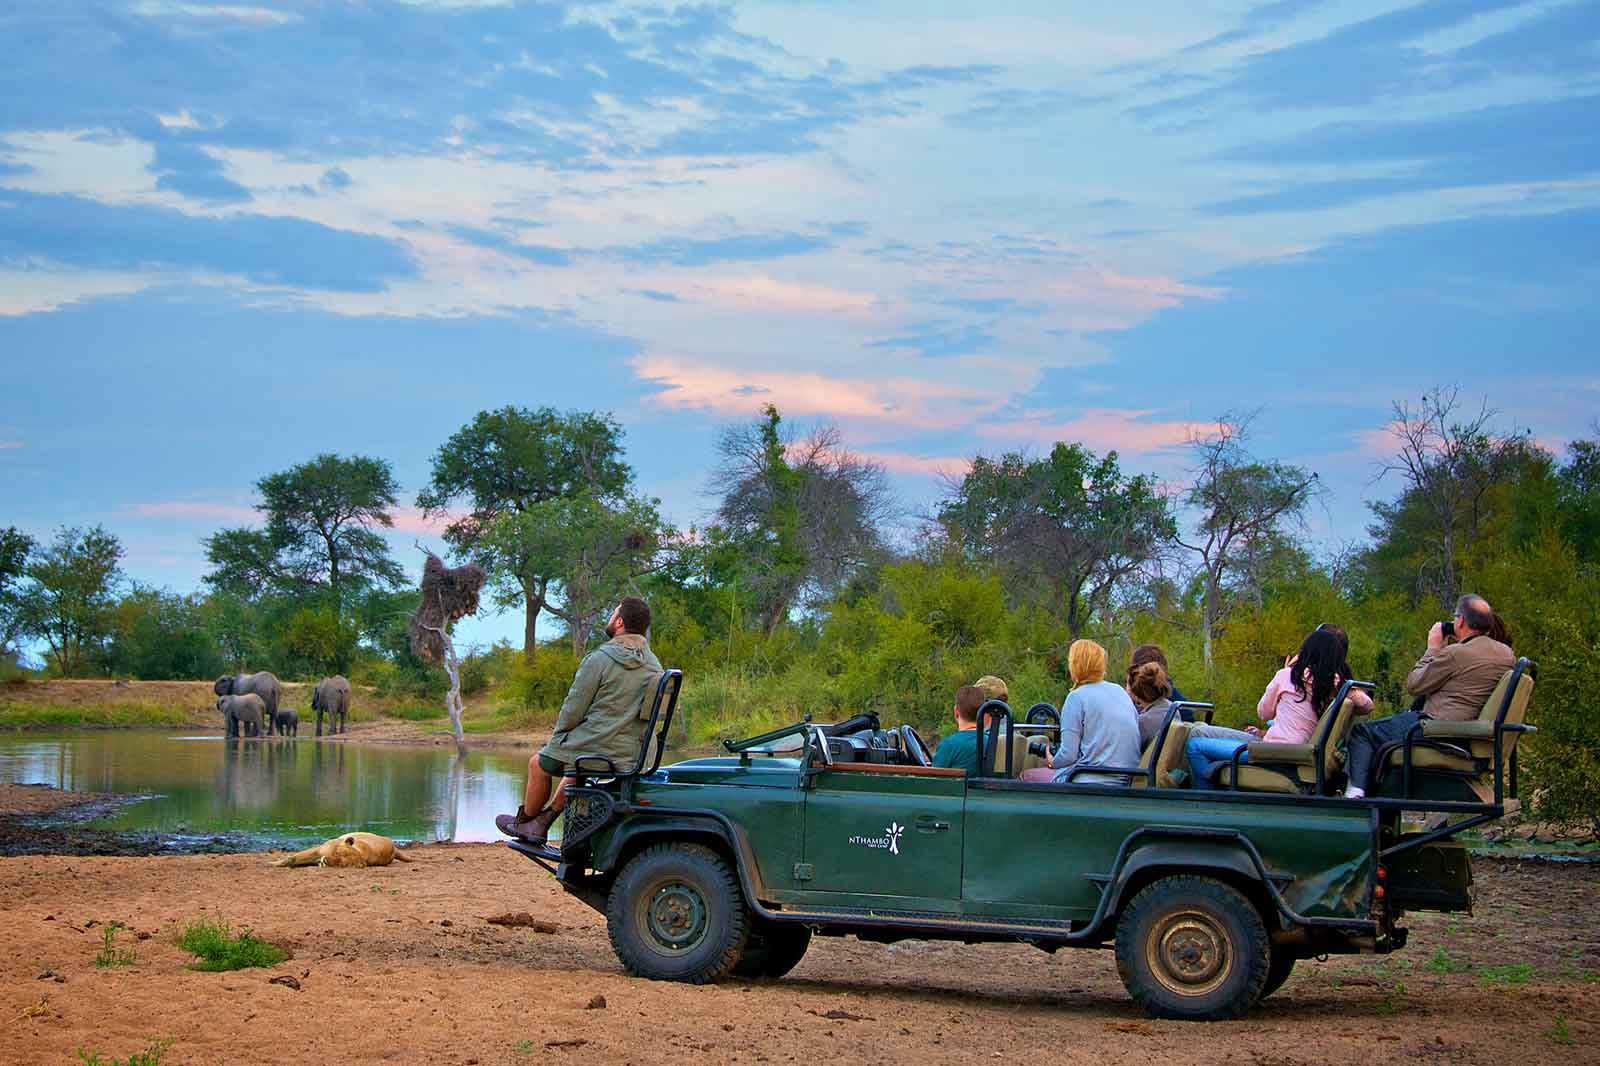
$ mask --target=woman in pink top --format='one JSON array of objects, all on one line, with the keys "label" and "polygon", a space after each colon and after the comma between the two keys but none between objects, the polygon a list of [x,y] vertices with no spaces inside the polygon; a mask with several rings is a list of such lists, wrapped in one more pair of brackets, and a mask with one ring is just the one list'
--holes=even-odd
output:
[{"label": "woman in pink top", "polygon": [[[1194,727],[1184,748],[1198,787],[1212,787],[1211,778],[1218,764],[1228,762],[1240,745],[1258,740],[1275,743],[1302,744],[1310,742],[1321,713],[1327,707],[1350,671],[1345,662],[1348,646],[1343,630],[1332,626],[1319,626],[1303,643],[1299,650],[1273,678],[1257,705],[1258,716],[1271,724],[1264,735],[1215,727]],[[1354,689],[1349,697],[1362,714],[1371,709],[1371,700],[1364,691]]]}]

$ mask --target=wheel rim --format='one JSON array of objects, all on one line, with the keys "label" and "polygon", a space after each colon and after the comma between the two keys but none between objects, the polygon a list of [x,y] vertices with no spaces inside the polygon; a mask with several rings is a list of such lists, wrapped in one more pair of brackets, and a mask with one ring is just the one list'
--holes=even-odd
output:
[{"label": "wheel rim", "polygon": [[1214,991],[1228,979],[1233,967],[1233,958],[1227,933],[1214,917],[1199,910],[1186,910],[1171,912],[1156,923],[1146,942],[1146,959],[1153,976],[1168,992],[1185,997],[1204,996]]},{"label": "wheel rim", "polygon": [[677,954],[692,948],[704,938],[709,921],[709,910],[704,898],[695,886],[681,881],[671,881],[658,885],[645,901],[644,924],[653,946],[666,953]]}]

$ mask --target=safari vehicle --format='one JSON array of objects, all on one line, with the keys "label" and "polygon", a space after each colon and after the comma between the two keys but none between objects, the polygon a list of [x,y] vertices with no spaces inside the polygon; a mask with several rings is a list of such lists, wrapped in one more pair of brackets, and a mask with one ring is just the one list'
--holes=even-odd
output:
[{"label": "safari vehicle", "polygon": [[[561,841],[544,847],[510,844],[555,875],[565,890],[605,914],[614,951],[633,975],[698,983],[734,976],[778,978],[800,962],[814,934],[883,942],[911,939],[1027,943],[1048,952],[1075,947],[1114,948],[1119,974],[1133,999],[1155,1016],[1188,1019],[1236,1018],[1283,984],[1299,959],[1334,954],[1393,952],[1406,943],[1406,911],[1470,909],[1471,867],[1455,833],[1503,814],[1502,784],[1532,691],[1533,665],[1522,659],[1490,699],[1481,722],[1419,731],[1388,756],[1385,789],[1416,792],[1351,801],[1336,796],[1343,741],[1354,712],[1345,682],[1307,745],[1250,744],[1220,769],[1217,792],[1175,787],[1189,715],[1207,705],[1175,705],[1136,767],[1082,767],[1064,784],[1019,781],[1031,736],[1059,728],[1054,707],[1041,703],[1015,724],[1009,705],[992,699],[980,710],[979,777],[933,767],[925,744],[910,725],[886,730],[870,713],[831,725],[807,721],[726,745],[726,755],[660,766],[683,675],[669,670],[658,685],[639,759],[631,768],[585,758],[572,768]],[[1427,831],[1403,830],[1401,811],[1428,812],[1460,819]],[[1123,774],[1129,785],[1080,783],[1079,772]]]}]

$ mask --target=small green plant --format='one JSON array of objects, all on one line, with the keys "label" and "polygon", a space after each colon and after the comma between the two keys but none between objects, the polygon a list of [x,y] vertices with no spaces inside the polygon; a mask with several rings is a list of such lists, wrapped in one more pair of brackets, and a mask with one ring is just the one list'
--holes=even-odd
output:
[{"label": "small green plant", "polygon": [[170,1037],[152,1042],[143,1051],[134,1053],[123,1059],[103,1058],[98,1050],[92,1051],[78,1049],[77,1054],[84,1066],[159,1066],[164,1055],[174,1042]]},{"label": "small green plant", "polygon": [[1379,1014],[1394,1014],[1398,1012],[1401,1002],[1406,994],[1406,986],[1400,982],[1396,982],[1390,989],[1386,990],[1378,1008]]},{"label": "small green plant", "polygon": [[1533,967],[1525,962],[1495,967],[1483,967],[1478,970],[1478,975],[1483,985],[1522,985],[1528,983],[1533,974]]},{"label": "small green plant", "polygon": [[288,958],[288,953],[278,946],[256,938],[247,930],[234,936],[226,922],[201,918],[189,923],[175,941],[179,947],[196,956],[198,961],[190,965],[192,969],[211,972],[275,966]]},{"label": "small green plant", "polygon": [[1571,1037],[1565,1016],[1557,1014],[1552,1026],[1542,1033],[1554,1044],[1564,1046],[1572,1046],[1577,1042]]},{"label": "small green plant", "polygon": [[1470,969],[1470,965],[1464,961],[1453,958],[1443,947],[1437,949],[1434,955],[1426,965],[1427,969],[1433,972],[1443,974],[1459,973]]},{"label": "small green plant", "polygon": [[119,948],[116,943],[117,933],[127,927],[119,921],[114,921],[103,927],[102,946],[95,958],[94,963],[97,968],[104,968],[133,965],[136,961],[136,951],[131,948]]},{"label": "small green plant", "polygon": [[515,1043],[512,1048],[513,1052],[520,1056],[526,1056],[532,1054],[534,1047],[532,1040],[524,1039]]}]

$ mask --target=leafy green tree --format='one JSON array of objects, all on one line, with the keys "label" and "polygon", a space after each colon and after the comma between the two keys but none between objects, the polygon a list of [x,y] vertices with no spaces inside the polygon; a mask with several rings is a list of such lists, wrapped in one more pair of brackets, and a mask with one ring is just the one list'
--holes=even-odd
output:
[{"label": "leafy green tree", "polygon": [[105,651],[105,668],[108,673],[148,680],[212,679],[228,668],[217,642],[207,624],[203,602],[199,597],[180,595],[136,583],[112,610],[111,635]]},{"label": "leafy green tree", "polygon": [[62,528],[51,543],[33,552],[25,569],[27,584],[22,588],[18,605],[19,629],[22,634],[45,642],[61,676],[79,675],[111,635],[116,592],[122,581],[120,562],[124,552],[117,538],[98,525],[87,530],[75,527]]},{"label": "leafy green tree", "polygon": [[483,545],[498,558],[521,558],[547,582],[545,609],[566,623],[574,654],[581,654],[597,624],[602,623],[617,599],[635,589],[639,578],[660,568],[663,551],[675,533],[660,519],[657,500],[630,496],[614,501],[585,494],[548,500],[502,515],[489,529]]},{"label": "leafy green tree", "polygon": [[1600,440],[1578,440],[1569,445],[1569,460],[1558,472],[1557,513],[1563,535],[1573,547],[1581,560],[1591,564],[1600,563]]},{"label": "leafy green tree", "polygon": [[29,558],[35,546],[32,539],[12,526],[0,531],[0,658],[8,658],[13,655],[10,644],[17,633],[20,617],[21,586]]},{"label": "leafy green tree", "polygon": [[1248,578],[1262,573],[1261,561],[1281,555],[1289,546],[1287,531],[1300,522],[1317,486],[1317,475],[1298,466],[1256,459],[1245,449],[1249,419],[1224,416],[1214,432],[1198,436],[1191,443],[1198,462],[1184,502],[1198,515],[1192,540],[1174,537],[1175,543],[1200,557],[1202,657],[1207,672],[1213,668],[1215,634],[1241,589],[1250,589]]},{"label": "leafy green tree", "polygon": [[778,409],[769,403],[756,422],[727,429],[718,442],[720,462],[711,479],[711,491],[720,498],[714,533],[736,549],[739,564],[733,577],[750,590],[765,632],[773,633],[795,607],[820,603],[884,553],[880,530],[893,508],[883,469],[844,450],[837,428],[824,426],[799,439],[786,431]]},{"label": "leafy green tree", "polygon": [[[309,661],[346,670],[354,650],[354,629],[345,616],[360,596],[372,588],[397,588],[405,584],[405,572],[393,558],[378,528],[392,528],[398,488],[390,465],[384,460],[362,456],[344,457],[327,453],[256,482],[262,501],[256,507],[267,518],[264,529],[225,528],[206,540],[207,557],[213,568],[205,580],[217,590],[248,600],[282,597],[292,601],[290,613],[324,610],[333,623],[311,625],[311,615],[302,615],[292,630],[315,629],[315,635],[301,635],[297,647],[321,649]],[[330,644],[330,634],[342,635]]]},{"label": "leafy green tree", "polygon": [[1101,458],[1077,443],[1057,442],[1048,457],[1033,460],[1017,452],[992,459],[979,455],[939,509],[939,520],[952,539],[975,559],[995,566],[1004,575],[1013,598],[1025,601],[1039,597],[1076,639],[1096,612],[1107,606],[1118,589],[1153,561],[1175,531],[1170,507],[1152,476],[1124,476],[1114,451]]},{"label": "leafy green tree", "polygon": [[524,658],[530,663],[536,654],[538,616],[551,608],[557,574],[546,568],[550,556],[522,551],[532,544],[514,536],[490,536],[491,531],[502,517],[520,515],[556,501],[585,496],[601,501],[622,497],[632,480],[632,473],[621,454],[622,427],[608,414],[508,407],[482,412],[448,439],[434,455],[430,480],[416,501],[430,515],[447,513],[460,500],[471,509],[448,526],[444,537],[458,556],[478,563],[489,573],[494,601],[501,607],[521,607],[524,612]]}]

